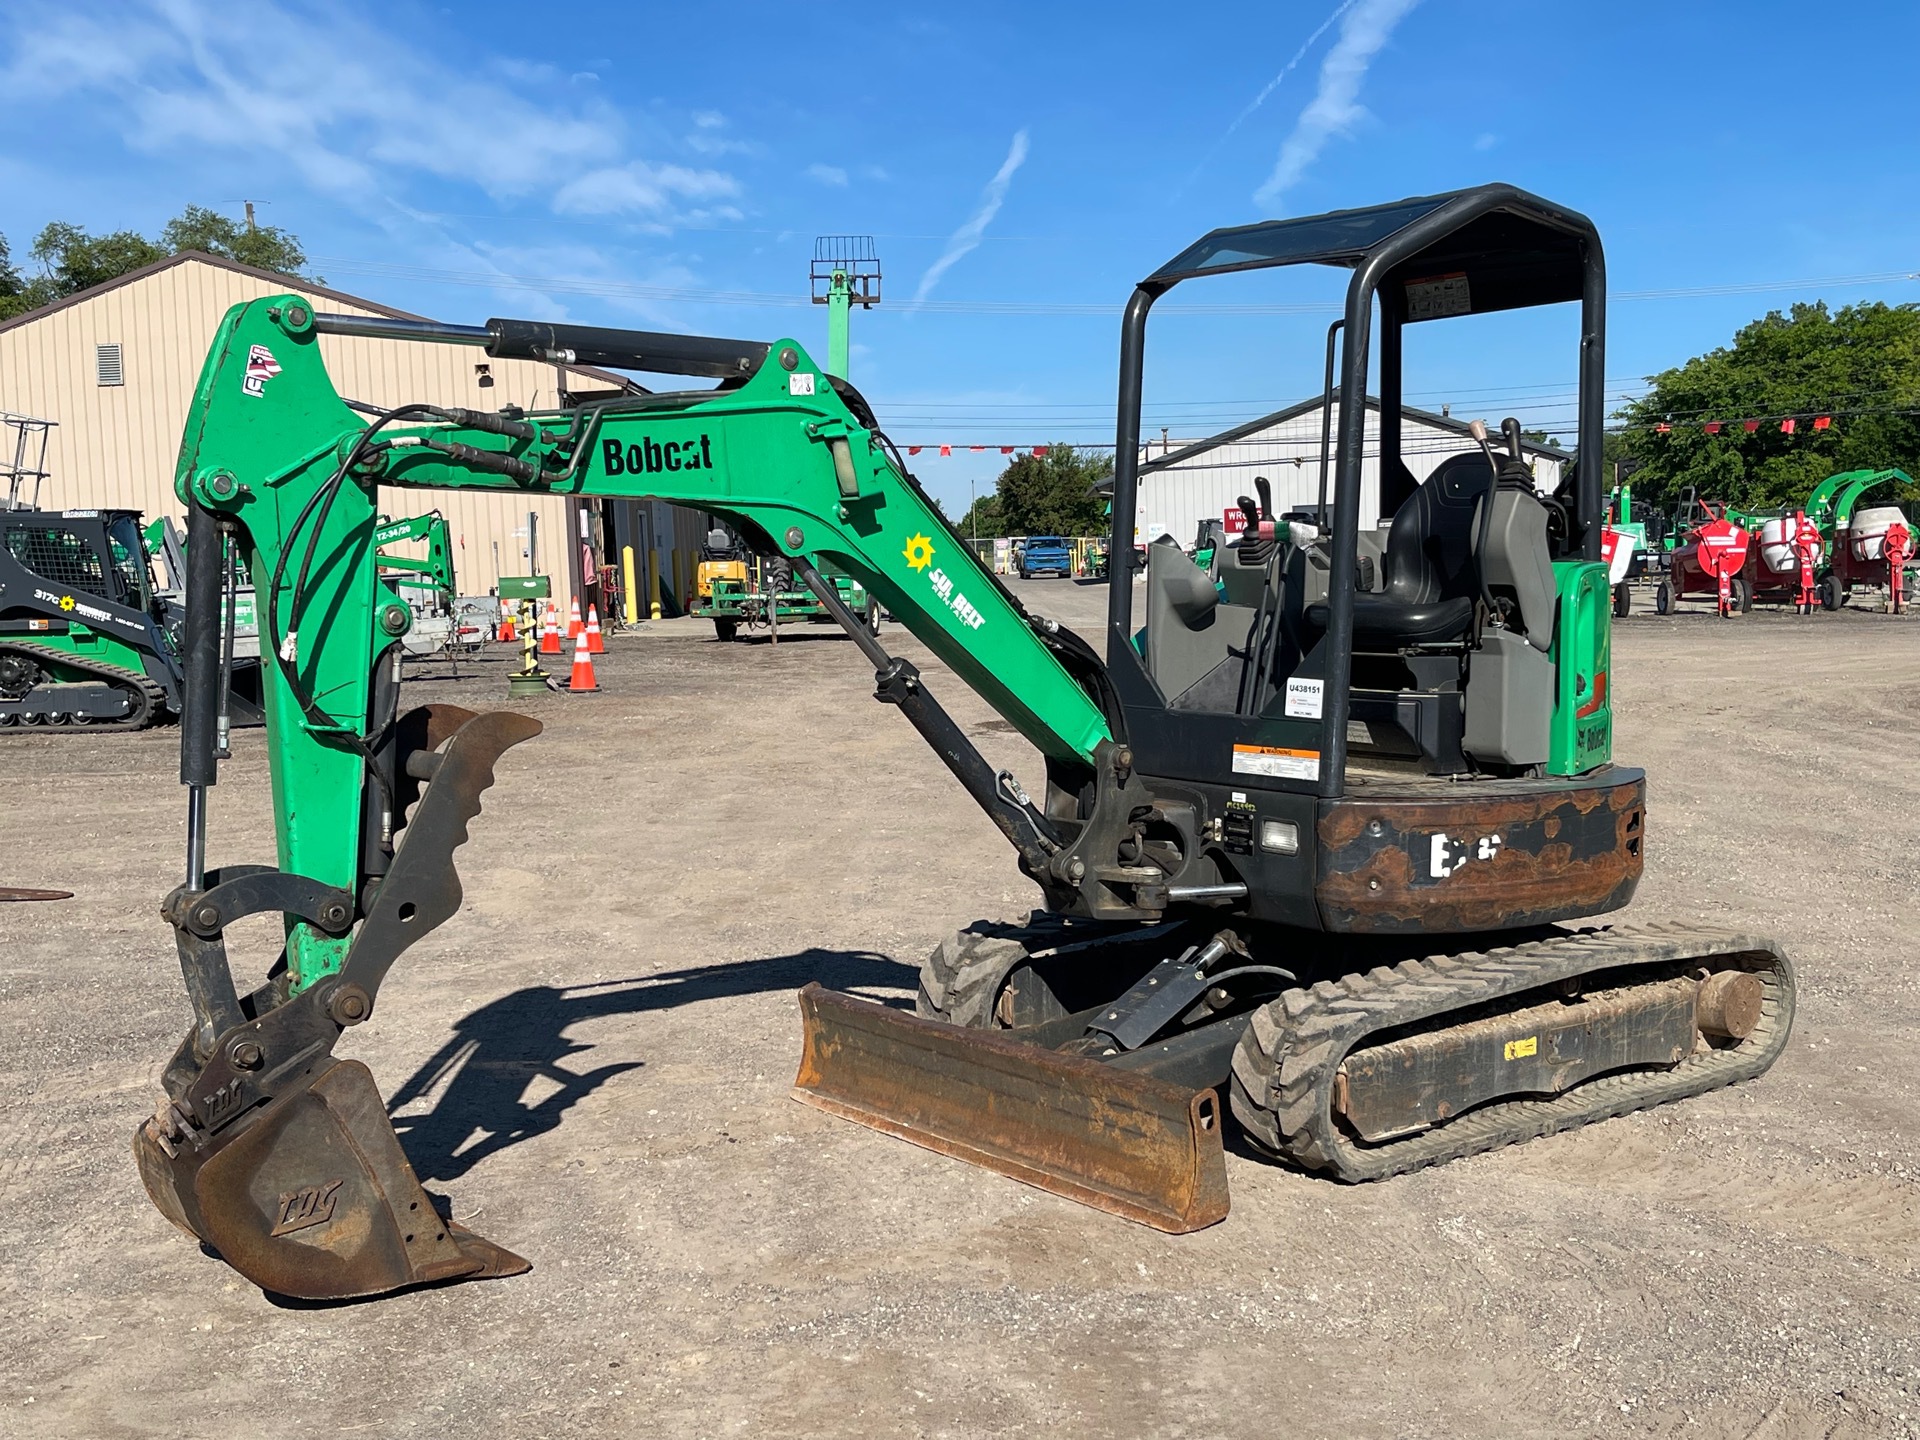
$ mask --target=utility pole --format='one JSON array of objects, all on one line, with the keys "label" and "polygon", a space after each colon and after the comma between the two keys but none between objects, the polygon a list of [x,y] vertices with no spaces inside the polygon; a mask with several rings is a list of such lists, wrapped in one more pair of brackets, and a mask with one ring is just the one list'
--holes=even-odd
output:
[{"label": "utility pole", "polygon": [[246,226],[249,233],[255,233],[257,229],[255,218],[255,209],[254,204],[250,199],[244,202]]},{"label": "utility pole", "polygon": [[871,308],[881,300],[881,271],[871,236],[842,235],[817,237],[810,276],[812,302],[829,306],[826,372],[841,379],[849,378],[850,356],[850,315],[852,307]]}]

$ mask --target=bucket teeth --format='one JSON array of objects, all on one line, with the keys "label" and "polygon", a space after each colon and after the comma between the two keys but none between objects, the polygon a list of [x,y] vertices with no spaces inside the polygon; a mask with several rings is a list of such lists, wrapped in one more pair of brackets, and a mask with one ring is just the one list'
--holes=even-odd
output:
[{"label": "bucket teeth", "polygon": [[380,1294],[418,1284],[523,1273],[531,1262],[442,1217],[405,1158],[370,1073],[359,1061],[319,1061],[305,1084],[283,1092],[249,1119],[193,1145],[194,1135],[170,1136],[159,1117],[143,1124],[134,1138],[135,1157],[152,1200],[167,1217],[203,1241],[249,1280],[274,1293],[309,1299],[339,1299]]}]

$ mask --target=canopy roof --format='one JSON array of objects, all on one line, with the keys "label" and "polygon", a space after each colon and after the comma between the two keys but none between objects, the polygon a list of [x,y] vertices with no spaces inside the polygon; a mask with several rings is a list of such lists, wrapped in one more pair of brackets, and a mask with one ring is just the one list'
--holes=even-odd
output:
[{"label": "canopy roof", "polygon": [[1357,209],[1214,230],[1161,267],[1142,283],[1159,291],[1200,276],[1307,263],[1355,268],[1378,256],[1391,266],[1380,287],[1384,294],[1403,294],[1407,321],[1578,300],[1582,295],[1584,262],[1599,253],[1596,231],[1584,216],[1510,186],[1490,185]]}]

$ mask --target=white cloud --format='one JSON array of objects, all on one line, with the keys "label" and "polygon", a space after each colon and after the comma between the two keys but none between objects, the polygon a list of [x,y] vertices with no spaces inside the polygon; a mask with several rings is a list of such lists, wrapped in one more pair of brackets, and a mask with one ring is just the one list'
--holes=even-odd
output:
[{"label": "white cloud", "polygon": [[720,112],[709,110],[694,113],[692,117],[694,125],[701,128],[720,128],[726,125],[726,117]]},{"label": "white cloud", "polygon": [[1003,204],[1013,176],[1027,158],[1029,147],[1028,131],[1023,128],[1014,137],[1006,158],[983,192],[979,206],[969,220],[950,237],[944,251],[922,277],[914,298],[916,302],[926,299],[939,279],[958,261],[978,246],[987,228]]},{"label": "white cloud", "polygon": [[804,173],[806,177],[826,185],[838,188],[845,188],[849,182],[848,172],[842,168],[819,163],[808,165]]},{"label": "white cloud", "polygon": [[1495,147],[1499,142],[1500,137],[1490,132],[1480,134],[1473,143],[1473,147],[1476,151],[1483,152],[1488,151]]},{"label": "white cloud", "polygon": [[1398,24],[1420,0],[1359,0],[1343,14],[1340,35],[1321,65],[1318,91],[1301,113],[1282,146],[1273,171],[1253,197],[1257,204],[1271,207],[1303,177],[1331,137],[1348,133],[1367,114],[1356,98],[1373,58],[1387,41]]},{"label": "white cloud", "polygon": [[[671,202],[737,196],[738,182],[720,172],[650,164],[631,155],[626,119],[586,86],[559,85],[557,72],[537,86],[518,78],[548,70],[504,61],[475,72],[445,65],[427,46],[331,7],[229,6],[210,0],[146,0],[99,19],[86,7],[42,2],[9,6],[0,31],[0,103],[29,104],[88,98],[134,151],[168,155],[194,151],[268,155],[320,192],[372,202],[404,190],[408,174],[470,184],[497,198],[546,193],[556,175],[577,176],[559,193],[600,198],[595,214],[631,207],[664,214]],[[290,81],[289,57],[295,57],[304,83]]]},{"label": "white cloud", "polygon": [[622,166],[600,168],[583,174],[564,184],[553,196],[552,207],[559,214],[600,215],[663,211],[679,201],[699,202],[732,198],[740,189],[731,176],[712,170],[695,170],[675,165],[654,165],[634,160]]},{"label": "white cloud", "polygon": [[890,182],[892,178],[889,172],[879,165],[869,164],[860,167],[859,174],[865,179],[881,183]]}]

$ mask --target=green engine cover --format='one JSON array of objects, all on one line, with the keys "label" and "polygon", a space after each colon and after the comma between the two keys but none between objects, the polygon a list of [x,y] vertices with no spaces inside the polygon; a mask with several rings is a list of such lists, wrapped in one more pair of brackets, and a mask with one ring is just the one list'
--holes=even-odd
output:
[{"label": "green engine cover", "polygon": [[1558,616],[1550,657],[1555,665],[1556,689],[1550,739],[1548,773],[1563,776],[1582,774],[1612,760],[1610,667],[1611,589],[1605,565],[1587,562],[1556,562],[1553,567],[1557,582]]}]

